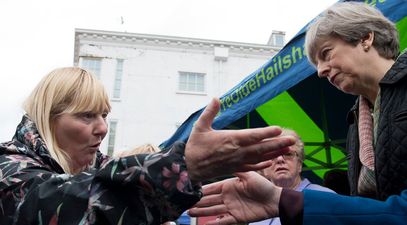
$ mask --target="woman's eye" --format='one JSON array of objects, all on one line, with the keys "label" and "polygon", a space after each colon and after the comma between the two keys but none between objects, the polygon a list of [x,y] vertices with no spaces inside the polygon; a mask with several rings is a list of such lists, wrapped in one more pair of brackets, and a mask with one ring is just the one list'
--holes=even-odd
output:
[{"label": "woman's eye", "polygon": [[88,112],[83,112],[85,113],[80,113],[79,116],[80,117],[84,119],[90,119],[94,117],[94,113]]},{"label": "woman's eye", "polygon": [[87,118],[93,118],[94,116],[94,114],[90,113],[86,113],[84,116]]},{"label": "woman's eye", "polygon": [[108,113],[102,113],[101,116],[102,114],[102,118],[106,119],[108,115]]},{"label": "woman's eye", "polygon": [[99,117],[103,118],[105,120],[107,118],[108,114],[107,112],[103,113],[86,112],[82,112],[84,113],[79,113],[77,114],[78,118],[79,118],[85,121],[89,122]]},{"label": "woman's eye", "polygon": [[331,49],[323,49],[325,50],[321,51],[321,58],[325,60],[328,58],[329,54]]}]

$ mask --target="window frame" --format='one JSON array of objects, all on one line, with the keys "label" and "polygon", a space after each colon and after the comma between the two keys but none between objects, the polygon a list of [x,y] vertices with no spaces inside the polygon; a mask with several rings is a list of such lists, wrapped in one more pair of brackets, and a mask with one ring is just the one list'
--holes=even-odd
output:
[{"label": "window frame", "polygon": [[[112,99],[119,99],[121,98],[122,86],[123,82],[124,60],[122,59],[117,59],[116,62],[116,66],[114,79],[113,86]],[[119,67],[120,64],[120,69]]]},{"label": "window frame", "polygon": [[[206,82],[206,73],[194,72],[182,71],[178,71],[177,93],[185,93],[202,95],[206,95],[207,91]],[[187,80],[182,81],[183,77],[187,78],[185,79]],[[186,87],[181,87],[184,85]],[[192,81],[190,80],[195,79]]]},{"label": "window frame", "polygon": [[115,148],[117,133],[118,124],[118,120],[110,120],[109,123],[109,128],[107,148],[107,152],[106,154],[110,156],[113,156]]}]

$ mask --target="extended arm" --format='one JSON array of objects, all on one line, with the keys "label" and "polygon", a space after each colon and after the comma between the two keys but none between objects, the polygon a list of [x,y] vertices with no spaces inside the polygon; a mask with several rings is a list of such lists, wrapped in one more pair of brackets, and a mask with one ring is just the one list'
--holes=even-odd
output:
[{"label": "extended arm", "polygon": [[239,174],[237,178],[233,178],[208,185],[203,188],[204,197],[188,212],[192,216],[218,216],[218,220],[207,223],[210,225],[223,224],[221,225],[248,222],[253,222],[269,218],[280,216],[283,225],[305,225],[322,224],[345,225],[356,225],[360,224],[379,225],[385,224],[394,225],[403,225],[407,220],[407,190],[403,191],[400,196],[393,195],[385,201],[380,201],[368,198],[344,196],[332,193],[308,190],[301,192],[297,192],[290,190],[282,190],[258,174],[250,171],[249,173]]},{"label": "extended arm", "polygon": [[367,198],[345,196],[322,192],[312,191],[304,191],[304,214],[303,225],[319,224],[346,225],[368,224],[371,225],[380,225],[384,224],[389,225],[399,225],[406,224],[407,218],[407,190],[405,190],[399,195],[390,196],[385,202]]},{"label": "extended arm", "polygon": [[[68,221],[72,223],[105,224],[158,224],[176,219],[181,213],[198,201],[200,197],[200,181],[238,171],[256,170],[268,165],[262,161],[288,150],[287,146],[292,145],[295,141],[293,137],[283,137],[273,138],[281,133],[281,129],[277,127],[270,127],[257,129],[217,131],[210,128],[213,120],[219,110],[219,100],[213,100],[204,111],[196,123],[186,146],[182,143],[176,143],[170,151],[147,155],[138,155],[118,158],[102,163],[101,167],[93,168],[75,175],[63,174],[62,170],[48,154],[44,144],[39,151],[37,144],[41,145],[42,141],[37,141],[34,150],[26,146],[32,145],[32,138],[23,144],[15,140],[0,146],[0,170],[2,178],[0,185],[1,211],[0,224],[45,224]],[[25,128],[23,124],[20,136],[25,137]],[[28,133],[27,136],[31,137],[36,134]]]}]

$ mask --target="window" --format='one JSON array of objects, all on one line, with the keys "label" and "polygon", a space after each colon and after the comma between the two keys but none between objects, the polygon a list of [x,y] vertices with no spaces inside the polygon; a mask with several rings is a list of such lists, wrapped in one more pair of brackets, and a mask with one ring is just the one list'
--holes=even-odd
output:
[{"label": "window", "polygon": [[283,47],[285,43],[285,32],[281,31],[275,31],[273,30],[271,35],[269,39],[267,44],[270,45],[278,47]]},{"label": "window", "polygon": [[99,79],[100,79],[101,63],[101,59],[95,58],[82,58],[82,62],[81,66],[85,69],[89,70],[94,73],[95,76]]},{"label": "window", "polygon": [[205,74],[201,73],[183,72],[179,72],[179,91],[194,92],[201,92],[201,93],[205,92]]},{"label": "window", "polygon": [[275,37],[275,45],[280,47],[284,46],[284,35],[276,34]]},{"label": "window", "polygon": [[107,155],[112,156],[114,151],[115,142],[116,132],[117,125],[117,121],[110,121],[109,130],[108,146],[107,151]]},{"label": "window", "polygon": [[121,88],[122,79],[123,71],[123,59],[117,59],[116,70],[114,83],[113,98],[120,98]]}]

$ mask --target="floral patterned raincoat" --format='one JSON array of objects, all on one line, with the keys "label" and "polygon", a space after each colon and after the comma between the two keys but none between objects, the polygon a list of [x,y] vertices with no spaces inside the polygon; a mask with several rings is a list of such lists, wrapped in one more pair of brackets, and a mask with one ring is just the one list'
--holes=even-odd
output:
[{"label": "floral patterned raincoat", "polygon": [[160,224],[164,222],[174,220],[183,212],[199,200],[201,196],[201,190],[199,185],[193,186],[189,180],[184,159],[184,143],[176,143],[172,149],[164,153],[146,154],[115,159],[114,160],[98,152],[96,163],[93,168],[75,175],[66,174],[55,160],[50,155],[34,124],[28,117],[24,116],[16,131],[12,141],[0,144],[0,225],[12,224],[25,225],[33,224],[44,225],[59,225],[112,224],[116,225],[139,224]]}]

